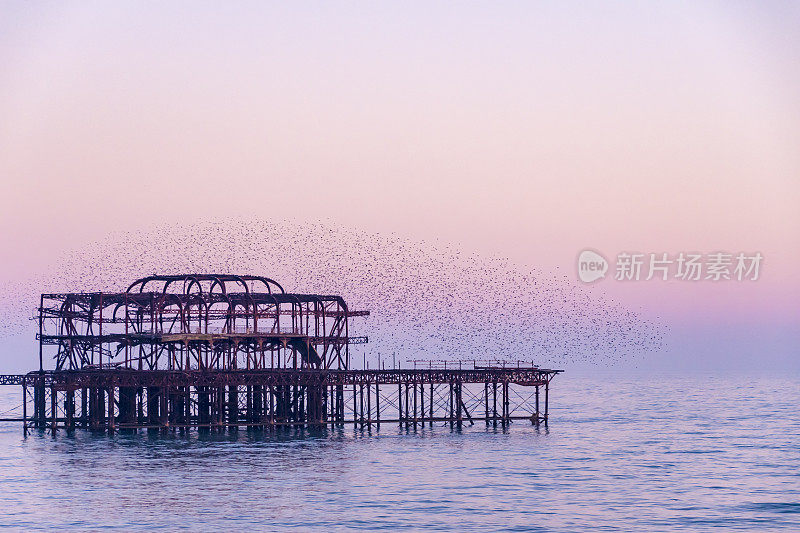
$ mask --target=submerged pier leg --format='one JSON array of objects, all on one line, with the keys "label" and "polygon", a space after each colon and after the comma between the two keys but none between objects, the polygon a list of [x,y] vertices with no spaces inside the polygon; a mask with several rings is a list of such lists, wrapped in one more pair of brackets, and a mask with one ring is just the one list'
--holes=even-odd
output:
[{"label": "submerged pier leg", "polygon": [[416,379],[412,384],[412,388],[413,404],[412,408],[413,410],[413,427],[416,431],[418,422],[417,387]]},{"label": "submerged pier leg", "polygon": [[23,377],[22,384],[22,392],[23,424],[23,436],[26,437],[28,433],[27,403],[27,382],[25,377]]},{"label": "submerged pier leg", "polygon": [[379,430],[380,426],[380,399],[379,386],[376,381],[375,388],[375,397],[376,419],[376,426]]},{"label": "submerged pier leg", "polygon": [[367,415],[366,413],[367,423],[368,427],[371,428],[372,420],[371,394],[371,385],[369,382],[366,384],[367,396],[366,394],[367,402]]},{"label": "submerged pier leg", "polygon": [[74,430],[75,426],[75,396],[74,389],[66,390],[65,399],[65,403],[64,408],[66,420],[65,427],[70,431]]},{"label": "submerged pier leg", "polygon": [[497,410],[497,381],[493,381],[492,384],[493,403],[492,404],[492,423],[493,427],[497,427],[497,419],[498,415]]},{"label": "submerged pier leg", "polygon": [[159,425],[162,433],[166,432],[169,425],[169,409],[170,387],[161,387],[159,391]]},{"label": "submerged pier leg", "polygon": [[343,425],[345,421],[344,406],[344,385],[339,384],[341,385],[337,385],[337,401],[338,419],[340,426],[344,426]]},{"label": "submerged pier leg", "polygon": [[84,387],[81,390],[81,405],[80,424],[84,429],[89,427],[89,421],[88,410],[89,412],[88,403],[88,389]]},{"label": "submerged pier leg", "polygon": [[406,382],[404,386],[404,398],[405,404],[404,408],[405,414],[405,427],[407,430],[410,426],[411,420],[412,418],[410,414],[411,409],[411,405],[409,401],[409,394],[410,384]]},{"label": "submerged pier leg", "polygon": [[449,409],[448,418],[451,430],[454,426],[454,385],[453,381],[449,381]]},{"label": "submerged pier leg", "polygon": [[364,385],[365,384],[361,383],[358,385],[359,389],[359,417],[360,427],[363,428],[365,424],[365,415],[364,392]]},{"label": "submerged pier leg", "polygon": [[546,381],[545,385],[544,414],[544,420],[546,426],[548,422],[548,414],[549,392],[549,381]]},{"label": "submerged pier leg", "polygon": [[208,432],[210,424],[210,405],[209,392],[207,387],[195,387],[197,397],[198,421],[198,428],[203,432]]},{"label": "submerged pier leg", "polygon": [[119,421],[120,425],[135,425],[136,407],[136,393],[134,388],[130,387],[119,387]]},{"label": "submerged pier leg", "polygon": [[402,384],[398,384],[398,419],[399,427],[402,428],[403,414],[403,406],[402,401],[403,397],[402,390]]},{"label": "submerged pier leg", "polygon": [[484,383],[484,393],[485,413],[485,421],[487,428],[489,425],[489,386],[488,381]]},{"label": "submerged pier leg", "polygon": [[136,392],[137,400],[136,399],[137,405],[137,425],[141,426],[145,424],[146,420],[144,411],[145,405],[144,394],[145,388],[139,387]]},{"label": "submerged pier leg", "polygon": [[420,422],[421,428],[424,428],[425,422],[425,388],[424,383],[420,383],[419,388],[420,412]]},{"label": "submerged pier leg", "polygon": [[147,387],[147,414],[146,412],[147,420],[148,430],[151,431],[158,425],[159,421],[158,415],[159,407],[159,389],[156,387]]},{"label": "submerged pier leg", "polygon": [[105,395],[103,389],[99,388],[91,388],[89,392],[90,402],[89,410],[90,412],[90,429],[97,431],[104,427],[105,423],[104,406]]},{"label": "submerged pier leg", "polygon": [[57,423],[57,393],[55,388],[52,384],[50,388],[51,412],[51,431],[52,435],[56,435]]},{"label": "submerged pier leg", "polygon": [[235,385],[228,385],[228,420],[229,430],[233,430],[238,429],[239,414],[238,411],[238,387]]},{"label": "submerged pier leg", "polygon": [[245,420],[248,424],[247,429],[249,432],[252,428],[251,424],[253,421],[253,393],[252,386],[248,385],[245,390],[245,405]]},{"label": "submerged pier leg", "polygon": [[503,401],[504,421],[504,425],[510,424],[509,394],[509,383],[504,381],[503,386]]},{"label": "submerged pier leg", "polygon": [[218,432],[224,432],[226,420],[226,403],[225,386],[218,386],[216,389],[216,423]]},{"label": "submerged pier leg", "polygon": [[114,405],[115,389],[112,385],[108,389],[108,431],[109,435],[113,434],[115,430]]},{"label": "submerged pier leg", "polygon": [[435,386],[432,380],[430,387],[429,410],[429,427],[433,428],[434,418],[434,388]]},{"label": "submerged pier leg", "polygon": [[455,397],[456,405],[456,414],[457,428],[460,429],[462,428],[463,419],[462,406],[463,405],[462,398],[462,384],[459,380],[455,383],[456,399]]},{"label": "submerged pier leg", "polygon": [[46,425],[46,414],[45,385],[44,376],[38,376],[34,382],[34,410],[35,426],[38,428],[44,428]]}]

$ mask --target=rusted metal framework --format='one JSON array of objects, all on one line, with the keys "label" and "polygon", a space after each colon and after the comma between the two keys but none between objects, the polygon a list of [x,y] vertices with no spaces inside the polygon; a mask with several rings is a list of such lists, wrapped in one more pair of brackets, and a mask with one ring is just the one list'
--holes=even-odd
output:
[{"label": "rusted metal framework", "polygon": [[142,370],[220,370],[282,368],[304,368],[347,369],[349,365],[349,344],[366,342],[366,337],[349,337],[349,321],[351,317],[368,315],[368,311],[350,311],[341,296],[287,293],[276,281],[259,276],[208,275],[149,276],[135,281],[122,293],[90,293],[42,294],[39,311],[40,369],[44,369],[46,353],[54,348],[55,371],[108,367]]},{"label": "rusted metal framework", "polygon": [[[413,361],[413,368],[350,369],[350,344],[367,342],[366,337],[350,336],[350,318],[368,315],[369,311],[352,311],[341,296],[287,293],[275,280],[259,276],[207,275],[150,276],[135,281],[122,293],[42,294],[38,318],[39,370],[18,376],[0,376],[0,384],[22,385],[22,421],[25,432],[31,426],[49,430],[84,428],[100,431],[173,430],[185,431],[192,428],[209,431],[351,424],[368,429],[392,422],[407,428],[444,423],[456,428],[480,420],[495,426],[522,419],[538,424],[548,422],[550,381],[562,370],[543,369],[531,363],[510,365],[496,360],[479,363]],[[28,418],[28,401],[33,403],[33,415]],[[45,369],[45,361],[54,361],[53,369]]]},{"label": "rusted metal framework", "polygon": [[[271,429],[294,426],[338,426],[349,424],[368,429],[392,422],[408,429],[443,423],[460,428],[484,420],[486,425],[505,426],[515,420],[527,420],[537,425],[548,421],[550,381],[561,371],[519,366],[473,366],[469,368],[450,368],[359,370],[292,369],[204,371],[98,369],[52,372],[33,372],[23,376],[23,423],[50,430],[84,428],[109,432],[142,429],[183,431],[189,428],[219,431],[238,428]],[[27,419],[27,403],[30,395],[35,409],[31,419]]]}]

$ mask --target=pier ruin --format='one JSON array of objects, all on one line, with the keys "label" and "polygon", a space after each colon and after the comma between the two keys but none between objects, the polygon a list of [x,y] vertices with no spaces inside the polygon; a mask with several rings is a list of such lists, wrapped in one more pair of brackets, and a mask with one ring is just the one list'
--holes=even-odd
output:
[{"label": "pier ruin", "polygon": [[367,343],[368,337],[353,335],[353,320],[370,315],[368,310],[352,310],[339,295],[287,293],[279,283],[267,277],[208,274],[147,276],[135,281],[123,292],[92,292],[41,294],[38,312],[39,369],[23,375],[1,375],[0,384],[22,386],[22,416],[4,420],[20,420],[26,433],[31,427],[50,431],[84,429],[102,432],[149,430],[158,431],[231,431],[241,428],[264,430],[296,426],[341,426],[347,424],[369,429],[391,424],[410,429],[444,423],[459,428],[466,424],[506,425],[517,419],[537,424],[548,423],[550,382],[561,370],[542,369],[532,363],[488,361],[414,361],[409,364],[377,364],[377,368],[352,368],[350,345]]}]

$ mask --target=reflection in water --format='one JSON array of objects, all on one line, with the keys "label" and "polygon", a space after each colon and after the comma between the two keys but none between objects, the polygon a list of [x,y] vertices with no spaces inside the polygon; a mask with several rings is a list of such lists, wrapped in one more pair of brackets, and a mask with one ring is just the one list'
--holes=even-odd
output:
[{"label": "reflection in water", "polygon": [[[35,431],[23,440],[20,425],[2,424],[0,433],[0,525],[22,528],[55,527],[90,529],[101,525],[129,529],[161,527],[206,530],[222,528],[361,528],[369,530],[407,528],[511,529],[584,530],[603,526],[642,531],[681,529],[692,531],[709,527],[796,530],[800,528],[800,479],[796,468],[800,461],[800,388],[796,379],[666,378],[596,380],[564,375],[557,390],[549,429],[518,422],[506,430],[478,424],[459,431],[440,425],[412,430],[386,424],[380,430],[334,429],[292,429],[272,433],[240,430],[237,434],[120,434],[110,437],[78,431],[69,436],[62,431],[55,437]],[[3,389],[0,407],[13,406],[16,390]]]}]

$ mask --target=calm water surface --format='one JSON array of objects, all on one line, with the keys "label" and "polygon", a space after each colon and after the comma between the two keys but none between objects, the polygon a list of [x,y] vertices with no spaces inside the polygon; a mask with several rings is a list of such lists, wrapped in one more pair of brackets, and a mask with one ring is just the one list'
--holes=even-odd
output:
[{"label": "calm water surface", "polygon": [[[20,424],[0,424],[0,526],[29,530],[40,528],[89,530],[105,528],[146,529],[157,527],[203,531],[226,529],[393,529],[551,531],[620,530],[629,531],[777,530],[800,531],[800,378],[646,377],[579,377],[566,374],[554,381],[552,417],[548,430],[517,422],[509,430],[489,429],[482,423],[458,433],[440,425],[414,433],[387,426],[371,434],[353,430],[257,435],[240,430],[239,436],[156,436],[140,435],[93,436],[81,430],[68,437],[62,430],[56,438],[35,432],[23,439]],[[19,405],[19,390],[7,386],[0,390],[0,411]]]}]

